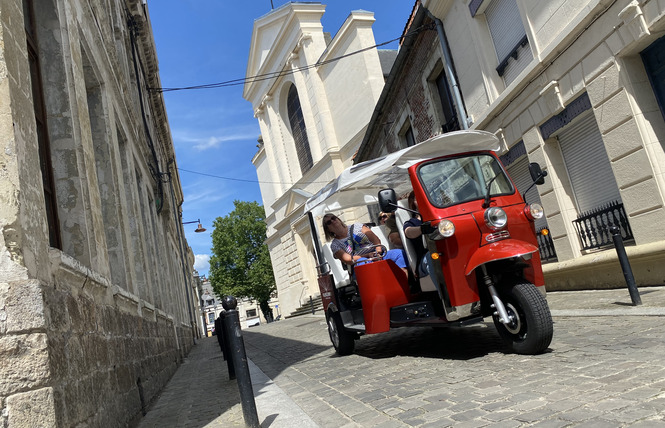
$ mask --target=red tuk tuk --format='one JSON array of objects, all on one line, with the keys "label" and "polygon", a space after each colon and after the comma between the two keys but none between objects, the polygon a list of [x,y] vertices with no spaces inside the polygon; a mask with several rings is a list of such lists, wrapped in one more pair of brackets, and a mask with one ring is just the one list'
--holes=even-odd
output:
[{"label": "red tuk tuk", "polygon": [[[414,146],[351,167],[306,202],[305,210],[308,214],[318,263],[318,281],[331,340],[338,354],[345,355],[353,352],[355,342],[361,335],[385,332],[394,327],[437,326],[453,327],[483,322],[485,317],[492,317],[499,334],[513,353],[538,354],[549,347],[553,333],[553,324],[547,301],[534,224],[543,214],[540,205],[526,203],[507,174],[496,153],[501,148],[498,139],[492,133],[467,130],[440,135]],[[329,212],[340,213],[344,210],[378,203],[383,211],[394,212],[410,266],[415,266],[415,252],[404,235],[402,225],[413,214],[397,196],[414,192],[421,218],[435,229],[423,238],[430,268],[429,275],[419,277],[412,269],[407,275],[391,260],[384,260],[379,256],[369,263],[354,266],[348,272],[333,255],[328,244],[321,244],[316,219]],[[531,164],[529,169],[535,184],[543,184],[545,174],[537,164]]]}]

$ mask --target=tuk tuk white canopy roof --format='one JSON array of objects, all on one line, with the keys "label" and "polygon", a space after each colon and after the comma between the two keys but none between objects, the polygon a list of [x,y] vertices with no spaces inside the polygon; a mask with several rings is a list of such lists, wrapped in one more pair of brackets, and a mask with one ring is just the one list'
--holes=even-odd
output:
[{"label": "tuk tuk white canopy roof", "polygon": [[424,160],[461,153],[487,150],[497,152],[500,148],[500,142],[494,134],[485,131],[465,130],[438,135],[423,142],[399,151],[391,153],[383,157],[371,160],[352,166],[343,171],[337,178],[325,186],[316,194],[309,198],[304,207],[305,212],[311,212],[315,216],[321,216],[328,212],[335,212],[350,207],[373,204],[378,202],[377,191],[387,188],[393,188],[399,196],[411,190],[411,185],[408,175],[408,168],[413,165]]}]

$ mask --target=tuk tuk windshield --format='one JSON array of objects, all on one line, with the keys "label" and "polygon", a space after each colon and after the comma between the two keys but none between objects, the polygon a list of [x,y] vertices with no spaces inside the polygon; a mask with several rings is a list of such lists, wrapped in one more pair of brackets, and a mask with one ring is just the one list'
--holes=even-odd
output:
[{"label": "tuk tuk windshield", "polygon": [[430,202],[435,206],[440,208],[478,199],[484,199],[489,182],[492,196],[513,194],[514,190],[511,182],[495,157],[488,154],[477,154],[474,155],[436,160],[422,165],[418,169],[418,175]]}]

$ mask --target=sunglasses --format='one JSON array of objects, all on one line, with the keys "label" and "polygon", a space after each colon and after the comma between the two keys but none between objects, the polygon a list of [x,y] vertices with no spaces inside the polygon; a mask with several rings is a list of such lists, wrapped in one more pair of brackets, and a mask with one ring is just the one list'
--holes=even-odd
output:
[{"label": "sunglasses", "polygon": [[331,218],[325,222],[326,226],[328,226],[334,221],[339,219],[335,216],[331,216],[333,217],[329,217]]},{"label": "sunglasses", "polygon": [[379,217],[380,219],[384,219],[388,218],[388,215],[384,214]]}]

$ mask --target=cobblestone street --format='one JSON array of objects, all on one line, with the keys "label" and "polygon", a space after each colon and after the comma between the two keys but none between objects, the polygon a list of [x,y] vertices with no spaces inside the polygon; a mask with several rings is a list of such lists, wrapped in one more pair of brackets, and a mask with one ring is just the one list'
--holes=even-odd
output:
[{"label": "cobblestone street", "polygon": [[[555,321],[554,338],[548,352],[537,356],[507,354],[491,321],[484,324],[457,329],[406,328],[360,338],[353,355],[338,358],[330,344],[324,317],[320,314],[303,316],[243,330],[248,357],[264,373],[317,425],[323,427],[400,427],[411,426],[434,427],[519,427],[523,426],[546,427],[656,427],[665,425],[665,288],[640,289],[644,306],[632,307],[626,290],[550,293],[548,297]],[[214,382],[227,401],[217,412],[220,416],[177,426],[242,426],[235,383],[228,382],[225,367],[215,343],[204,362],[213,365],[222,379]],[[261,390],[254,387],[262,427],[283,427],[278,412],[262,410]],[[158,426],[159,415],[149,413],[147,418]],[[170,409],[179,399],[174,395],[169,406],[159,405]],[[197,381],[190,372],[189,383]]]},{"label": "cobblestone street", "polygon": [[[383,334],[363,337],[357,342],[355,355],[338,358],[330,346],[324,319],[311,316],[268,325],[245,331],[245,341],[250,358],[285,391],[320,425],[326,427],[357,426],[519,426],[528,425],[550,427],[583,425],[588,426],[665,426],[665,330],[662,316],[629,316],[617,314],[613,316],[584,317],[578,316],[555,317],[555,335],[549,352],[538,356],[524,356],[504,353],[499,337],[492,323],[458,329],[399,329]],[[601,291],[584,306],[592,308],[611,307],[616,294],[603,301]],[[558,293],[550,293],[550,301],[558,298]],[[579,294],[566,293],[571,298],[584,296]],[[648,291],[642,299],[649,301]]]}]

